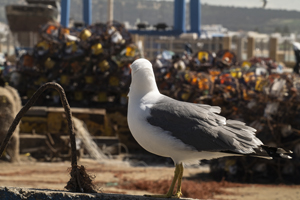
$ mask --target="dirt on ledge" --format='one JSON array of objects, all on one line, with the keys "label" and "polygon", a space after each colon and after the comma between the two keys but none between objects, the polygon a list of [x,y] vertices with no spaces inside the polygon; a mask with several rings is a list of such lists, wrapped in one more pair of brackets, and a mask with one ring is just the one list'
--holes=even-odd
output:
[{"label": "dirt on ledge", "polygon": [[[168,189],[174,173],[174,167],[131,167],[128,163],[112,161],[100,164],[92,160],[82,159],[78,164],[84,165],[88,173],[96,176],[94,182],[98,187],[100,194],[109,194],[107,193],[134,195],[155,194],[159,194],[166,193]],[[232,183],[225,181],[217,182],[210,179],[208,174],[209,168],[198,167],[196,168],[185,168],[183,179],[182,188],[183,196],[187,198],[206,199],[239,199],[248,200],[252,199],[261,200],[284,199],[299,199],[300,193],[300,185],[271,185],[249,184]],[[15,187],[32,188],[54,190],[61,190],[65,191],[64,188],[69,179],[69,174],[67,170],[70,166],[70,162],[54,162],[50,163],[32,162],[27,161],[17,164],[12,164],[5,162],[0,162],[0,186],[5,187]]]}]

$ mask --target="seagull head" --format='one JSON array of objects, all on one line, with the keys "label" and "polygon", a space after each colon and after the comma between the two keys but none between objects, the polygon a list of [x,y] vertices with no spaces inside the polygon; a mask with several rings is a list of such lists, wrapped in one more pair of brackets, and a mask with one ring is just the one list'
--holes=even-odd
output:
[{"label": "seagull head", "polygon": [[135,60],[130,67],[132,71],[132,75],[133,75],[140,70],[148,70],[153,72],[153,70],[151,62],[146,59],[142,58]]},{"label": "seagull head", "polygon": [[131,75],[132,73],[131,80],[130,91],[129,96],[134,92],[139,94],[142,95],[149,93],[147,92],[158,91],[152,66],[151,62],[150,62],[146,59],[141,58],[134,61],[130,67],[131,67]]}]

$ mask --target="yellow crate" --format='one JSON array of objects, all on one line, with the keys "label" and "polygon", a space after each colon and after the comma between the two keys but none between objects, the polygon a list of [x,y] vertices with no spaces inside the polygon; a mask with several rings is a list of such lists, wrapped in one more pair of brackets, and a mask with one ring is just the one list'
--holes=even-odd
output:
[{"label": "yellow crate", "polygon": [[23,117],[20,124],[20,132],[23,133],[32,133],[33,131],[37,133],[43,133],[47,132],[47,119],[44,117]]},{"label": "yellow crate", "polygon": [[48,131],[51,133],[58,134],[67,134],[68,132],[68,127],[66,118],[64,117],[64,113],[58,112],[52,112],[48,113],[47,122],[48,127]]}]

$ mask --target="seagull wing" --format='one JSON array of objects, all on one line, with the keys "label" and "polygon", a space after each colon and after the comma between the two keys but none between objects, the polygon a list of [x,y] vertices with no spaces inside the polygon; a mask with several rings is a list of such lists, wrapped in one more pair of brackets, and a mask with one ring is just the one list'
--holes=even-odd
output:
[{"label": "seagull wing", "polygon": [[165,96],[163,98],[149,108],[150,114],[147,120],[151,125],[159,127],[174,137],[191,147],[199,151],[230,151],[238,153],[255,153],[254,148],[256,148],[262,144],[260,140],[254,136],[255,129],[247,126],[241,122],[233,120],[227,120],[218,114],[221,108],[202,104],[196,104],[178,101]]}]

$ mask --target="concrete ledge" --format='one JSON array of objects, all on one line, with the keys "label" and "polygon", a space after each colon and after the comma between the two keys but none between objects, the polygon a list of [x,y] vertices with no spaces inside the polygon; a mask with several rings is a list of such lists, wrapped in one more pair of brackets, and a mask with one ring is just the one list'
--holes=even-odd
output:
[{"label": "concrete ledge", "polygon": [[[25,188],[9,187],[0,187],[0,199],[3,200],[21,200],[25,199],[32,200],[73,200],[115,200],[153,200],[157,198],[155,198],[140,196],[117,194],[93,193],[74,193],[60,190],[38,189]],[[161,200],[166,199],[168,198],[159,198]],[[191,200],[193,199],[188,199]]]}]

